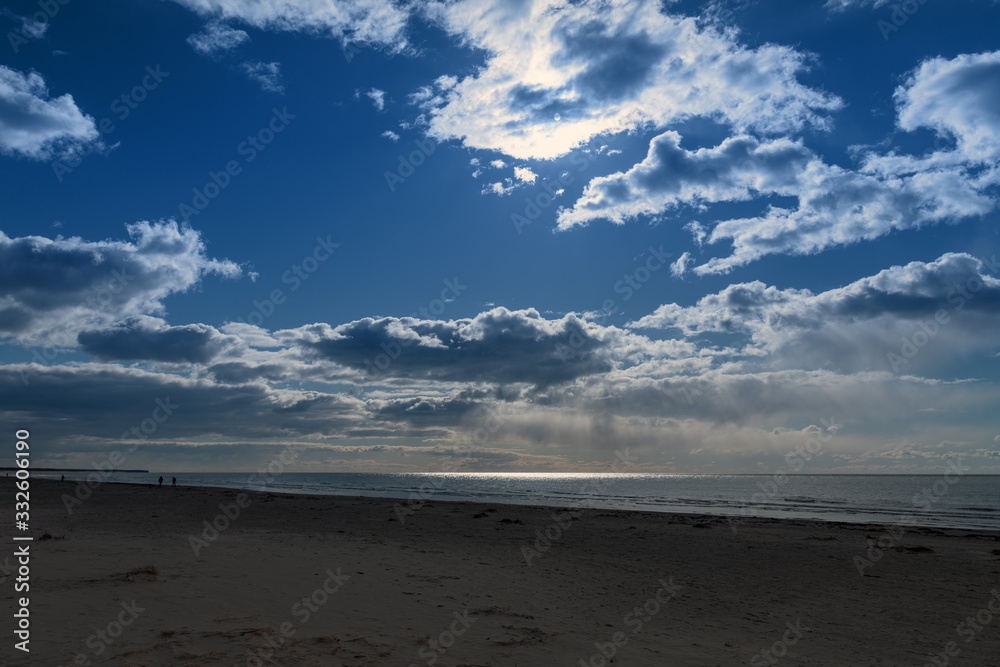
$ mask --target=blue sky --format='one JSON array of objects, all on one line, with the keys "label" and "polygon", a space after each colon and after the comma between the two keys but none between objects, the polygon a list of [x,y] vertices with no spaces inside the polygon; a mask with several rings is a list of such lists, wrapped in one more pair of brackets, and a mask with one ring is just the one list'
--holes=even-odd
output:
[{"label": "blue sky", "polygon": [[685,472],[768,472],[782,468],[786,454],[824,435],[811,472],[936,472],[953,455],[978,472],[1000,472],[998,341],[1000,298],[997,195],[1000,182],[1000,6],[988,0],[891,4],[877,0],[665,2],[447,2],[174,0],[3,4],[0,52],[0,389],[5,423],[34,433],[39,465],[86,467],[115,449],[133,448],[127,468],[242,471],[269,461],[288,440],[309,444],[296,465],[301,470],[607,470],[626,448],[637,469]]}]

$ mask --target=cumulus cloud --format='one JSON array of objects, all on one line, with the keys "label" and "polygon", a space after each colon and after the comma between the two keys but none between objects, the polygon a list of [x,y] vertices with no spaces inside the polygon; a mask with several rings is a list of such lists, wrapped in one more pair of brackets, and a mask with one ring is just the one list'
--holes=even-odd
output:
[{"label": "cumulus cloud", "polygon": [[[543,386],[563,383],[582,376],[640,365],[651,359],[672,359],[691,355],[697,346],[680,340],[655,341],[612,326],[603,326],[573,314],[555,319],[542,318],[535,310],[513,311],[495,307],[472,318],[448,321],[407,317],[368,318],[338,325],[319,323],[273,332],[241,323],[228,323],[219,330],[201,324],[174,328],[149,318],[142,322],[129,322],[79,339],[83,350],[114,358],[113,344],[119,340],[127,350],[120,358],[160,361],[183,360],[204,366],[196,371],[228,384],[257,381],[286,382],[358,383],[373,387],[456,387],[473,383],[521,384]],[[170,349],[155,351],[160,345]]]},{"label": "cumulus cloud", "polygon": [[205,364],[221,354],[227,348],[239,345],[238,337],[224,335],[214,328],[203,324],[192,324],[181,326],[170,326],[157,318],[142,317],[129,320],[105,329],[84,331],[78,334],[77,341],[80,349],[98,359],[105,360],[131,360]]},{"label": "cumulus cloud", "polygon": [[594,137],[649,125],[660,126],[698,114],[723,119],[736,127],[768,133],[793,131],[808,126],[827,127],[826,112],[842,106],[836,97],[800,84],[795,76],[806,68],[806,57],[792,49],[768,44],[752,50],[737,43],[735,35],[699,24],[696,19],[661,13],[661,4],[622,0],[603,3],[572,3],[559,0],[513,3],[496,0],[492,2],[464,2],[432,5],[428,11],[447,31],[488,54],[486,64],[476,74],[460,79],[431,111],[429,133],[439,139],[459,139],[468,147],[500,151],[517,159],[555,158]]},{"label": "cumulus cloud", "polygon": [[243,30],[233,28],[219,21],[212,21],[205,25],[201,32],[190,35],[187,39],[187,43],[197,52],[203,55],[210,56],[219,53],[229,51],[249,40],[249,35]]},{"label": "cumulus cloud", "polygon": [[526,167],[515,166],[514,169],[516,179],[525,183],[534,183],[538,175],[531,171],[531,169]]},{"label": "cumulus cloud", "polygon": [[797,192],[798,204],[793,208],[770,204],[760,216],[724,220],[716,224],[707,237],[708,244],[727,240],[733,247],[731,255],[712,259],[693,270],[701,274],[722,273],[772,254],[814,254],[835,246],[879,238],[895,230],[916,228],[930,224],[957,222],[981,217],[995,209],[996,200],[965,173],[963,169],[939,169],[907,174],[879,174],[854,171],[814,160],[798,177]]},{"label": "cumulus cloud", "polygon": [[664,305],[630,325],[639,328],[678,329],[687,336],[720,333],[746,335],[761,350],[769,353],[772,364],[811,368],[832,368],[847,372],[871,370],[913,372],[917,367],[932,368],[942,360],[998,348],[995,332],[1000,322],[1000,268],[995,258],[985,261],[963,253],[948,253],[934,261],[895,266],[841,287],[816,294],[805,289],[780,289],[757,281],[731,285],[718,293],[705,296],[692,306]]},{"label": "cumulus cloud", "polygon": [[400,135],[390,130],[386,130],[380,135],[386,138],[394,142],[394,143],[399,141]]},{"label": "cumulus cloud", "polygon": [[242,64],[242,70],[251,80],[256,82],[263,91],[279,93],[284,93],[284,88],[281,82],[281,78],[280,63],[276,62],[265,63],[263,62],[246,62]]},{"label": "cumulus cloud", "polygon": [[75,155],[99,141],[99,133],[92,117],[83,113],[69,93],[52,98],[42,76],[34,72],[26,74],[0,64],[0,153],[38,160],[44,160]]},{"label": "cumulus cloud", "polygon": [[[772,253],[812,254],[833,246],[878,238],[896,230],[978,218],[997,208],[993,188],[1000,180],[1000,117],[996,90],[1000,90],[1000,56],[1000,52],[947,60],[939,58],[924,62],[895,93],[901,130],[912,131],[925,127],[955,138],[958,147],[918,157],[867,152],[855,170],[827,163],[799,140],[761,141],[749,135],[733,136],[714,148],[682,149],[678,133],[668,131],[652,139],[646,159],[627,171],[593,179],[573,207],[559,211],[558,224],[562,230],[603,218],[619,224],[639,217],[665,215],[683,206],[698,208],[721,202],[755,202],[764,209],[761,215],[720,220],[709,232],[703,222],[694,223],[698,243],[731,242],[731,255],[714,258],[693,270],[699,274],[723,273]],[[767,201],[774,196],[797,198],[793,207]]]},{"label": "cumulus cloud", "polygon": [[512,311],[496,308],[469,319],[446,321],[422,320],[411,318],[367,318],[335,327],[325,324],[318,324],[275,333],[281,341],[299,347],[307,357],[332,361],[379,378],[463,382],[529,383],[544,384],[563,382],[583,375],[608,371],[613,367],[612,350],[619,331],[598,327],[571,314],[557,320],[544,320],[536,310]]},{"label": "cumulus cloud", "polygon": [[995,163],[1000,157],[1000,50],[990,53],[961,55],[953,59],[935,58],[923,62],[894,93],[899,110],[899,127],[911,131],[921,128],[930,128],[956,139],[960,153],[970,161]]},{"label": "cumulus cloud", "polygon": [[[883,423],[904,420],[921,433],[917,450],[947,439],[948,426],[937,424],[931,410],[963,410],[966,441],[953,447],[969,452],[985,448],[996,432],[992,415],[997,399],[995,388],[967,383],[934,382],[883,372],[846,374],[827,370],[741,371],[734,363],[712,368],[711,355],[684,341],[656,341],[619,329],[592,324],[573,316],[546,320],[533,311],[492,310],[474,318],[449,322],[395,318],[361,320],[336,327],[314,325],[271,333],[250,325],[227,324],[224,334],[261,348],[262,356],[242,348],[239,355],[215,354],[210,345],[229,346],[218,331],[203,325],[172,326],[150,319],[123,323],[80,340],[92,352],[177,364],[210,362],[206,373],[175,374],[97,363],[50,366],[16,364],[0,367],[0,416],[30,419],[59,405],[61,419],[50,429],[51,454],[70,457],[107,447],[109,424],[119,423],[123,435],[165,400],[180,417],[160,424],[137,456],[171,456],[200,461],[202,456],[255,456],[271,442],[302,438],[346,443],[316,454],[326,462],[361,459],[371,469],[397,465],[427,468],[434,456],[447,457],[451,446],[466,447],[475,432],[490,424],[490,448],[466,465],[486,469],[593,469],[625,447],[652,469],[755,465],[762,460],[780,465],[782,455],[833,422],[845,429],[829,452],[846,457],[837,464],[848,465],[864,452],[885,450]],[[359,392],[335,393],[274,388],[273,382],[320,380],[338,366],[362,382]],[[259,447],[212,444],[219,440],[255,439]],[[208,448],[188,457],[177,447],[193,444]],[[836,468],[832,459],[814,463],[818,469]],[[378,454],[391,442],[392,461]],[[22,391],[24,374],[30,377],[32,392]]]},{"label": "cumulus cloud", "polygon": [[677,132],[669,131],[654,138],[645,159],[624,173],[620,172],[591,180],[574,206],[559,212],[558,221],[560,229],[566,229],[598,219],[607,219],[620,225],[641,215],[648,215],[675,208],[683,204],[692,205],[704,202],[741,201],[756,197],[761,193],[790,195],[799,192],[801,172],[817,157],[800,143],[784,139],[761,143],[758,139],[745,135],[728,139],[716,147],[690,151],[680,147],[681,137]]},{"label": "cumulus cloud", "polygon": [[242,274],[240,267],[231,261],[210,259],[200,233],[172,222],[142,222],[126,225],[130,241],[87,241],[78,237],[50,239],[38,236],[9,237],[0,232],[0,336],[26,344],[74,345],[80,331],[101,329],[126,319],[162,313],[164,297],[193,288],[205,275],[214,274],[234,279]]}]

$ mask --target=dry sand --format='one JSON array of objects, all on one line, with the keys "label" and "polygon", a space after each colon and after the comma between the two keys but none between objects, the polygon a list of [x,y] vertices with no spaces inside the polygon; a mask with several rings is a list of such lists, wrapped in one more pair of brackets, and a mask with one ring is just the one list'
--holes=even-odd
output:
[{"label": "dry sand", "polygon": [[[433,501],[399,522],[394,500],[249,493],[238,517],[196,556],[189,540],[220,513],[219,504],[236,504],[237,492],[223,489],[103,484],[69,516],[60,497],[76,484],[32,480],[31,606],[31,658],[13,649],[14,574],[3,581],[6,644],[0,654],[5,665],[331,665],[600,666],[613,650],[613,665],[836,665],[921,666],[934,663],[964,666],[1000,665],[1000,614],[988,610],[992,594],[1000,589],[1000,535],[951,530],[911,530],[897,540],[888,539],[885,527],[751,519],[734,534],[725,518],[587,510],[574,517],[549,508]],[[879,536],[887,548],[862,577],[854,563]],[[13,525],[13,478],[4,478],[0,522]],[[525,553],[547,529],[556,539],[527,564]],[[0,563],[11,570],[14,549],[8,538]],[[999,591],[992,607],[1000,612]]]}]

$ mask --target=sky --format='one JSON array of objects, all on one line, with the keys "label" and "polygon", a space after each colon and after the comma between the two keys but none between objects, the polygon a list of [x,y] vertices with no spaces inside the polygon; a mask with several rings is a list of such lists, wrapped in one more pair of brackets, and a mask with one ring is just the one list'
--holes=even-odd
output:
[{"label": "sky", "polygon": [[31,430],[35,466],[90,468],[120,452],[122,468],[186,471],[253,471],[296,443],[294,471],[610,471],[625,456],[634,472],[771,473],[788,470],[817,473],[940,473],[956,456],[970,472],[1000,473],[1000,234],[1000,5],[990,0],[765,0],[665,1],[457,0],[446,2],[292,0],[5,0],[0,9],[0,405],[5,428]]}]

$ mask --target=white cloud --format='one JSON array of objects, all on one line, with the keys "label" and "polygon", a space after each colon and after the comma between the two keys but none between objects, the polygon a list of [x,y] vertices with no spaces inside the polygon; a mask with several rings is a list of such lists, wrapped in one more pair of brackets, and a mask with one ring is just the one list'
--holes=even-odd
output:
[{"label": "white cloud", "polygon": [[206,24],[201,32],[190,35],[187,39],[187,43],[197,52],[203,55],[213,55],[219,52],[228,51],[248,40],[249,36],[245,31],[232,28],[219,21],[213,21]]},{"label": "white cloud", "polygon": [[920,128],[931,128],[943,134],[955,137],[961,154],[970,161],[993,163],[1000,158],[1000,50],[990,53],[961,55],[953,59],[935,58],[923,62],[894,94],[899,110],[899,127],[910,132]]},{"label": "white cloud", "polygon": [[[502,197],[503,196],[508,195],[517,187],[509,177],[503,182],[495,182],[483,186],[481,194],[494,194]],[[478,176],[478,172],[474,172],[472,176],[476,177]]]},{"label": "white cloud", "polygon": [[496,169],[501,169],[506,167],[506,163],[501,159],[497,159],[490,162],[490,166]]},{"label": "white cloud", "polygon": [[408,95],[409,103],[417,106],[422,109],[429,109],[443,102],[443,98],[436,94],[434,90],[431,86],[421,86],[417,91]]},{"label": "white cloud", "polygon": [[390,130],[385,130],[381,135],[381,136],[389,139],[394,142],[398,142],[401,136]]},{"label": "white cloud", "polygon": [[694,261],[689,252],[685,252],[670,266],[671,274],[676,277],[682,277],[686,272],[689,265]]},{"label": "white cloud", "polygon": [[69,93],[51,98],[42,75],[34,72],[28,74],[0,65],[0,153],[41,160],[74,155],[96,144],[100,138],[93,117],[83,113]]},{"label": "white cloud", "polygon": [[827,0],[824,6],[829,9],[835,11],[843,11],[851,7],[866,6],[871,6],[876,8],[886,4],[891,0]]},{"label": "white cloud", "polygon": [[960,170],[938,170],[919,173],[883,176],[853,171],[816,160],[801,174],[796,208],[769,206],[764,214],[757,217],[726,220],[717,224],[708,236],[709,244],[729,239],[735,248],[730,256],[711,260],[695,269],[699,274],[722,273],[773,253],[812,254],[833,246],[878,238],[894,230],[920,227],[929,224],[959,221],[984,215],[996,208],[995,198],[977,188],[977,183]]},{"label": "white cloud", "polygon": [[375,88],[368,90],[365,94],[372,102],[376,109],[381,112],[385,107],[385,98],[386,92]]},{"label": "white cloud", "polygon": [[810,125],[827,127],[825,113],[842,105],[835,97],[799,84],[795,75],[806,67],[806,58],[792,49],[769,44],[752,50],[738,44],[734,35],[699,25],[695,18],[663,15],[659,3],[618,0],[602,3],[572,3],[562,0],[513,3],[497,0],[432,5],[428,12],[449,32],[488,53],[486,65],[474,75],[463,78],[447,92],[446,101],[432,110],[429,133],[439,139],[461,139],[467,147],[501,151],[518,159],[551,158],[562,155],[594,136],[650,125],[661,126],[696,114],[725,119],[739,128],[752,128],[762,132],[789,132]]},{"label": "white cloud", "polygon": [[620,172],[591,180],[573,208],[560,211],[558,218],[559,228],[565,229],[597,219],[609,219],[618,225],[642,215],[654,214],[686,204],[752,199],[760,193],[792,195],[799,192],[801,174],[817,157],[800,143],[784,139],[763,143],[750,136],[731,137],[717,147],[689,151],[680,147],[681,136],[676,132],[668,131],[652,139],[646,158],[625,173]]},{"label": "white cloud", "polygon": [[[754,348],[747,353],[767,352],[771,364],[804,368],[832,368],[848,372],[872,370],[912,372],[916,368],[938,368],[942,362],[998,348],[995,333],[1000,323],[1000,266],[993,257],[988,262],[962,253],[949,253],[932,262],[916,262],[892,267],[839,288],[817,293],[802,289],[780,289],[757,281],[730,285],[719,293],[707,295],[691,306],[667,304],[628,326],[661,329],[677,328],[688,337],[712,333],[742,334],[748,337]],[[905,362],[889,358],[890,353],[905,357]],[[910,340],[913,350],[903,343]]]},{"label": "white cloud", "polygon": [[276,62],[265,63],[263,62],[243,62],[242,67],[245,74],[252,80],[259,84],[263,91],[279,93],[284,93],[284,88],[281,82],[281,78],[280,63]]},{"label": "white cloud", "polygon": [[[709,231],[705,222],[689,223],[698,243],[732,242],[732,255],[712,259],[694,269],[698,274],[722,273],[773,253],[811,254],[833,246],[878,238],[892,231],[980,217],[996,209],[997,201],[991,189],[1000,182],[1000,94],[1000,52],[945,60],[937,58],[923,63],[896,92],[900,128],[910,131],[925,127],[956,138],[955,150],[939,150],[925,156],[866,153],[855,170],[827,163],[799,141],[785,139],[762,141],[748,135],[731,137],[715,148],[690,151],[680,147],[680,135],[668,131],[652,139],[647,157],[628,171],[592,179],[575,205],[557,214],[561,230],[603,218],[619,224],[638,217],[666,215],[682,206],[701,208],[718,202],[757,201],[764,212],[757,216],[721,220]],[[797,205],[789,207],[769,203],[766,198],[774,195],[797,198]]]},{"label": "white cloud", "polygon": [[[39,21],[27,16],[22,16],[13,12],[5,8],[1,8],[0,14],[21,23],[20,34],[16,33],[8,33],[7,37],[14,49],[15,53],[17,52],[16,37],[21,37],[27,39],[43,39],[50,24],[45,20]],[[43,18],[47,18],[43,12],[38,12],[43,14]]]},{"label": "white cloud", "polygon": [[516,179],[525,183],[534,183],[537,178],[537,174],[533,173],[530,168],[515,166],[514,169]]},{"label": "white cloud", "polygon": [[407,48],[404,32],[409,16],[407,10],[401,3],[381,0],[257,0],[250,2],[243,0],[174,0],[182,5],[204,17],[216,20],[239,21],[260,29],[299,32],[329,36],[345,42],[359,42],[387,48],[396,51]]},{"label": "white cloud", "polygon": [[449,75],[442,75],[435,80],[435,84],[442,90],[449,90],[455,86],[458,81],[457,77]]}]

